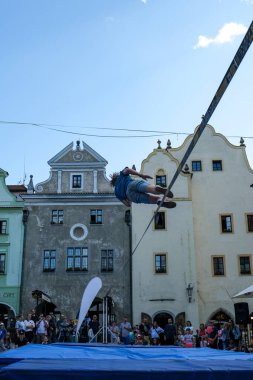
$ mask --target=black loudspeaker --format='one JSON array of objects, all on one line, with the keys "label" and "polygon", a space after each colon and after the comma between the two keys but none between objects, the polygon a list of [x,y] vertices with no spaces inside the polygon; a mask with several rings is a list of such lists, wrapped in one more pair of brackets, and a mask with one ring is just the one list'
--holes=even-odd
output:
[{"label": "black loudspeaker", "polygon": [[248,324],[250,321],[249,314],[249,310],[248,303],[246,302],[239,302],[241,303],[236,303],[234,304],[235,314],[235,323],[238,324]]}]

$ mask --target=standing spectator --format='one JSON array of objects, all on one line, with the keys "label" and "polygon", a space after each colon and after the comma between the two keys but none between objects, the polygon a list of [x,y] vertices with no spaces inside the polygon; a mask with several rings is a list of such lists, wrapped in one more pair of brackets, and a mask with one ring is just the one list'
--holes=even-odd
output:
[{"label": "standing spectator", "polygon": [[233,342],[234,347],[237,349],[239,349],[239,344],[241,336],[241,332],[239,326],[235,324],[233,320],[230,320],[230,338]]},{"label": "standing spectator", "polygon": [[191,321],[187,321],[185,326],[184,331],[188,330],[189,329],[190,329],[192,334],[193,334],[193,327]]},{"label": "standing spectator", "polygon": [[39,320],[36,323],[36,343],[42,343],[43,340],[45,335],[47,335],[48,322],[46,320],[43,314],[40,314]]},{"label": "standing spectator", "polygon": [[180,347],[183,347],[184,343],[183,344],[184,338],[184,330],[181,328],[183,327],[179,327],[177,334],[177,336],[175,344]]},{"label": "standing spectator", "polygon": [[29,313],[28,312],[27,317],[24,321],[25,331],[25,335],[29,342],[30,344],[33,340],[34,336],[35,322],[33,321],[31,313]]},{"label": "standing spectator", "polygon": [[153,323],[150,329],[150,333],[151,341],[153,345],[160,345],[161,339],[160,340],[160,335],[164,333],[164,330],[160,327],[158,326],[157,321],[153,321]]},{"label": "standing spectator", "polygon": [[217,349],[218,339],[218,330],[217,328],[212,321],[209,321],[206,331],[207,331],[208,343],[209,347],[212,348]]},{"label": "standing spectator", "polygon": [[183,344],[185,348],[192,348],[193,346],[193,337],[192,330],[189,328],[187,328],[185,332],[183,340]]},{"label": "standing spectator", "polygon": [[119,343],[119,340],[120,330],[115,321],[114,320],[109,328],[110,332],[111,343],[115,344]]},{"label": "standing spectator", "polygon": [[36,313],[36,310],[35,309],[31,309],[30,314],[31,312],[31,318],[34,322],[36,326],[36,323],[39,319]]},{"label": "standing spectator", "polygon": [[174,324],[173,323],[171,318],[169,318],[167,323],[164,328],[165,339],[166,345],[173,345],[175,344],[176,332],[176,328]]},{"label": "standing spectator", "polygon": [[49,324],[48,329],[48,339],[50,343],[55,343],[56,341],[56,318],[52,311],[51,313],[50,311],[49,315],[50,317],[48,321]]},{"label": "standing spectator", "polygon": [[206,336],[206,332],[205,325],[202,323],[201,322],[199,329],[199,335],[201,339],[203,336]]},{"label": "standing spectator", "polygon": [[3,322],[0,322],[0,352],[6,350],[5,343],[6,331],[5,326]]},{"label": "standing spectator", "polygon": [[24,317],[23,315],[18,315],[16,319],[15,327],[17,336],[20,330],[24,330],[25,332],[25,328]]},{"label": "standing spectator", "polygon": [[196,329],[196,334],[194,335],[195,345],[196,348],[200,348],[200,344],[201,340],[200,333],[198,329]]},{"label": "standing spectator", "polygon": [[132,331],[132,328],[130,322],[128,322],[128,318],[125,316],[122,323],[120,324],[119,329],[120,327],[120,332],[121,340],[125,345],[130,344],[130,331]]},{"label": "standing spectator", "polygon": [[91,321],[89,323],[89,329],[91,329],[93,333],[93,337],[91,338],[90,342],[95,343],[97,343],[97,333],[98,335],[100,325],[98,320],[97,319],[97,315],[94,314]]},{"label": "standing spectator", "polygon": [[28,340],[25,335],[25,331],[23,330],[19,330],[19,332],[15,342],[15,346],[16,348],[29,344]]},{"label": "standing spectator", "polygon": [[150,343],[150,326],[148,322],[148,319],[145,317],[142,322],[139,326],[139,330],[143,337],[143,344],[145,345],[149,345]]},{"label": "standing spectator", "polygon": [[79,342],[83,343],[87,343],[89,340],[88,334],[89,326],[88,326],[91,319],[87,316],[86,316],[81,326],[79,334]]},{"label": "standing spectator", "polygon": [[70,324],[65,316],[66,315],[61,314],[60,318],[57,322],[58,337],[58,341],[61,342],[69,342],[69,338],[71,325]]},{"label": "standing spectator", "polygon": [[221,337],[222,347],[221,349],[225,350],[225,348],[226,350],[229,344],[229,324],[227,323],[225,323],[222,329]]}]

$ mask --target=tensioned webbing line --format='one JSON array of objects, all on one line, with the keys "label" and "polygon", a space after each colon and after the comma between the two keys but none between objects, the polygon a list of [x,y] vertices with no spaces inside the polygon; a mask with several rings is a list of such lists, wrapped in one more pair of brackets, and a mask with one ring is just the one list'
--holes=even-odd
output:
[{"label": "tensioned webbing line", "polygon": [[137,244],[132,252],[132,256],[137,249],[150,226],[157,214],[164,201],[182,169],[188,158],[198,141],[205,128],[213,113],[230,83],[252,42],[253,36],[253,20],[249,27],[247,32],[244,37],[242,42],[235,55],[220,85],[217,90],[207,111],[203,117],[201,122],[196,131],[189,146],[184,155],[161,201],[150,221],[139,240]]}]

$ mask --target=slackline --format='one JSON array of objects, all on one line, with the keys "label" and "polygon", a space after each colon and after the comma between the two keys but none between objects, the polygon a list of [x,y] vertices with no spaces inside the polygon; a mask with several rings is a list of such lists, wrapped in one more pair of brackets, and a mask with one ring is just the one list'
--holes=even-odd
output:
[{"label": "slackline", "polygon": [[202,120],[195,133],[190,144],[177,169],[168,187],[166,192],[147,226],[134,249],[132,252],[132,256],[137,249],[150,226],[157,214],[164,201],[176,180],[183,167],[191,153],[197,143],[207,124],[220,101],[223,95],[227,89],[239,66],[247,52],[252,42],[253,36],[253,20],[249,27],[247,32],[244,37],[242,42],[237,51],[227,71],[206,112],[202,117]]}]

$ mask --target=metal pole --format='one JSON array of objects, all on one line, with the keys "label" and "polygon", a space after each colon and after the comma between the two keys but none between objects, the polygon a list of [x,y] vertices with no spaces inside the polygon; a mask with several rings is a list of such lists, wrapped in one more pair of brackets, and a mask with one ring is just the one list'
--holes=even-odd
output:
[{"label": "metal pole", "polygon": [[103,323],[102,321],[103,325],[103,343],[105,343],[105,337],[104,332],[105,322],[104,317],[105,317],[104,313],[105,314],[104,310],[105,308],[105,298],[103,298]]},{"label": "metal pole", "polygon": [[108,297],[105,297],[105,318],[106,316],[105,325],[105,342],[108,343],[107,333],[108,325]]}]

